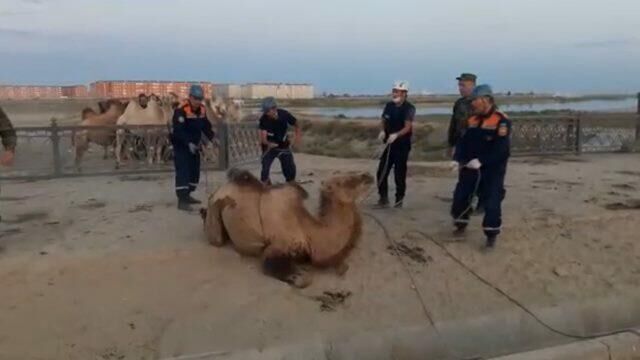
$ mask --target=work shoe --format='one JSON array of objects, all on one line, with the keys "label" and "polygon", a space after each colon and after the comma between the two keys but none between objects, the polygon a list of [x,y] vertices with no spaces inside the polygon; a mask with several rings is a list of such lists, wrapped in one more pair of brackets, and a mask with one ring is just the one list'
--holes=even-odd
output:
[{"label": "work shoe", "polygon": [[455,228],[454,233],[453,231],[454,236],[460,236],[464,234],[466,230],[467,226],[467,224],[465,223],[456,223],[454,224]]},{"label": "work shoe", "polygon": [[186,211],[188,212],[192,211],[192,207],[191,206],[187,201],[188,200],[179,200],[178,203],[178,209],[182,211]]},{"label": "work shoe", "polygon": [[190,204],[200,204],[203,202],[199,200],[194,198],[191,196],[189,196],[186,200],[187,203]]},{"label": "work shoe", "polygon": [[397,199],[394,205],[394,208],[399,209],[403,208],[403,199]]},{"label": "work shoe", "polygon": [[485,248],[488,250],[491,250],[495,248],[495,244],[497,239],[497,236],[495,235],[489,235],[491,236],[487,236]]},{"label": "work shoe", "polygon": [[378,202],[377,205],[377,206],[381,208],[385,208],[389,206],[389,202],[388,198],[384,197],[381,197]]}]

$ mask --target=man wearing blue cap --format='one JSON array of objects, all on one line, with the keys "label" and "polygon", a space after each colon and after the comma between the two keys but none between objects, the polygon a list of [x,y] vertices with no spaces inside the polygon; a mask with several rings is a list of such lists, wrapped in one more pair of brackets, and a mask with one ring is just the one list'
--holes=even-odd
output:
[{"label": "man wearing blue cap", "polygon": [[472,96],[472,107],[473,115],[468,119],[466,129],[457,143],[455,149],[454,159],[459,165],[459,178],[454,195],[454,200],[451,211],[458,234],[466,229],[473,209],[471,203],[474,195],[478,195],[485,211],[483,223],[483,227],[486,238],[486,248],[493,248],[501,229],[502,221],[501,204],[504,198],[504,183],[508,160],[510,156],[510,143],[511,123],[506,116],[498,111],[493,96],[492,88],[487,85],[479,85],[474,90]]},{"label": "man wearing blue cap", "polygon": [[190,196],[192,192],[196,190],[200,176],[200,151],[203,133],[209,141],[213,140],[214,134],[211,124],[206,115],[206,110],[203,104],[204,94],[203,88],[199,85],[192,85],[189,91],[189,97],[187,101],[181,104],[175,109],[172,121],[172,133],[171,137],[174,150],[174,161],[176,174],[175,179],[175,189],[178,200],[178,209],[190,212],[192,204],[198,204],[202,202]]},{"label": "man wearing blue cap", "polygon": [[290,126],[295,128],[294,143],[295,146],[299,146],[301,138],[301,130],[296,118],[286,110],[278,108],[276,100],[272,97],[266,97],[262,103],[262,108],[263,114],[259,120],[260,137],[260,141],[262,148],[262,160],[261,181],[266,184],[270,184],[270,169],[274,160],[278,158],[281,164],[282,171],[286,181],[291,182],[295,181],[296,175],[296,167],[291,149],[291,143],[288,138],[288,130]]}]

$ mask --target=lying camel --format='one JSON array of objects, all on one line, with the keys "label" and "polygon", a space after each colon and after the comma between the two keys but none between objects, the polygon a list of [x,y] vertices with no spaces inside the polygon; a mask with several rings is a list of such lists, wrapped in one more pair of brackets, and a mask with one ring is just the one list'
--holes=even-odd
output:
[{"label": "lying camel", "polygon": [[268,187],[247,171],[231,169],[228,174],[228,182],[209,197],[207,209],[201,210],[207,241],[215,246],[222,246],[229,241],[239,253],[249,256],[262,256],[263,271],[267,274],[296,287],[304,287],[310,285],[310,279],[296,269],[296,263],[308,262],[315,267],[344,267],[343,262],[360,236],[362,228],[361,217],[355,201],[365,194],[373,183],[373,177],[367,173],[337,176],[323,182],[320,191],[321,198],[319,211],[316,217],[307,211],[303,203],[308,195],[304,189],[296,184],[290,184]]},{"label": "lying camel", "polygon": [[[75,132],[72,138],[72,145],[75,151],[75,165],[78,170],[81,170],[82,159],[85,153],[89,148],[89,143],[94,143],[102,146],[104,150],[104,154],[103,158],[107,160],[109,147],[113,146],[116,134],[115,130],[103,129],[98,129],[94,130],[82,130]],[[82,110],[82,120],[79,125],[88,127],[95,126],[115,126],[118,119],[124,112],[124,106],[120,101],[111,99],[105,102],[101,102],[99,106],[103,113],[98,114],[92,109],[88,107]]]}]

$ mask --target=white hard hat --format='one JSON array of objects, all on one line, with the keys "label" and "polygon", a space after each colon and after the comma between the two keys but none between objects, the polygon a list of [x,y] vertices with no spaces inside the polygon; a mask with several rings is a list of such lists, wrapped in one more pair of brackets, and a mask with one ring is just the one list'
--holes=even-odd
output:
[{"label": "white hard hat", "polygon": [[396,81],[394,85],[393,90],[405,91],[408,92],[409,90],[409,82],[407,81]]}]

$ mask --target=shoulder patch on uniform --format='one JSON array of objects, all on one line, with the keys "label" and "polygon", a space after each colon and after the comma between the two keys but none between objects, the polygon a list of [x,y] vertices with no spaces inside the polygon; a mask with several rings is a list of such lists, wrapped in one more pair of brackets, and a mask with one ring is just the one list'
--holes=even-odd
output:
[{"label": "shoulder patch on uniform", "polygon": [[509,133],[508,125],[505,123],[501,123],[498,128],[498,135],[503,137],[508,135]]}]

